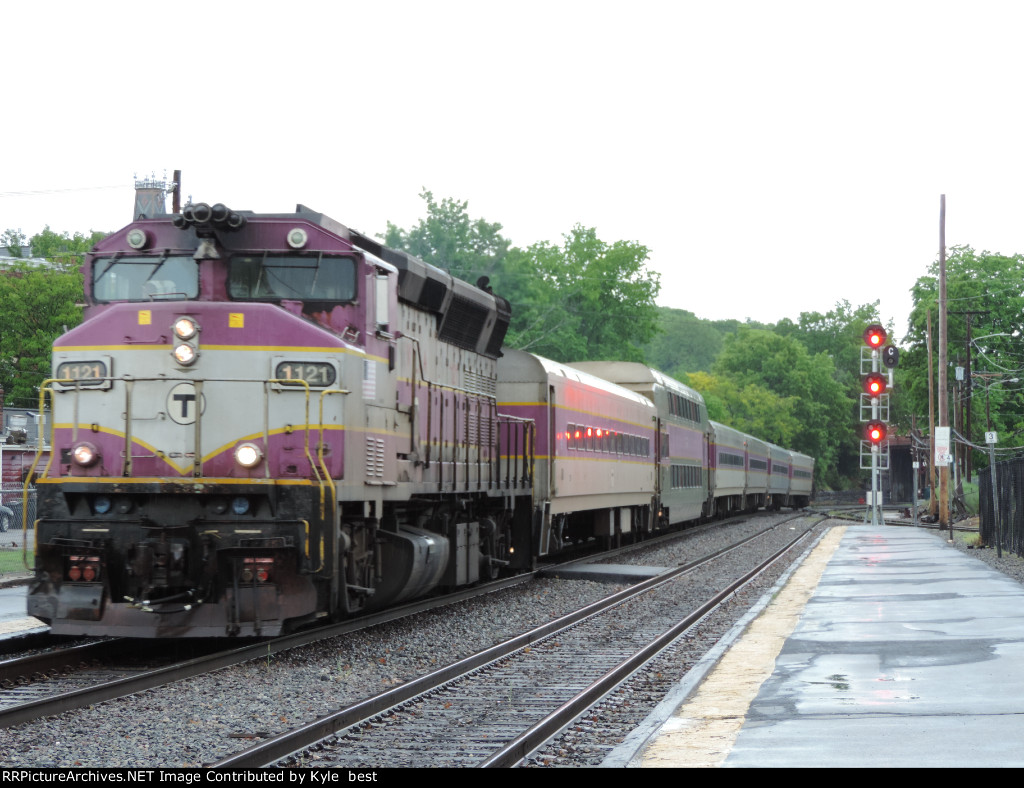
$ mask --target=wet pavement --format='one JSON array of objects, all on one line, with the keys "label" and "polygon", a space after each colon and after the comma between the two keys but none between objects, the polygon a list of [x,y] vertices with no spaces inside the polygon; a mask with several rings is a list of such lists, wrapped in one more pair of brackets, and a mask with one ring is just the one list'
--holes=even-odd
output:
[{"label": "wet pavement", "polygon": [[640,728],[651,732],[605,763],[610,766],[841,767],[1011,767],[1024,765],[1024,586],[949,544],[939,532],[909,527],[862,525],[833,529],[741,629],[703,681],[685,690],[685,697]]}]

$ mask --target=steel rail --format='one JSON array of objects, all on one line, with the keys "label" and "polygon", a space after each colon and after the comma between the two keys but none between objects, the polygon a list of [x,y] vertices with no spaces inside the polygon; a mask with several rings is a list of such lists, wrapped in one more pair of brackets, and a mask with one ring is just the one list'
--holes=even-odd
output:
[{"label": "steel rail", "polygon": [[[338,732],[437,689],[441,686],[509,656],[652,589],[665,584],[722,555],[738,548],[791,520],[804,515],[795,515],[760,533],[752,535],[713,553],[640,582],[605,598],[497,645],[311,722],[275,736],[213,763],[205,764],[209,768],[257,768],[270,766]],[[765,562],[768,566],[826,517],[821,517],[810,528]],[[724,597],[734,592],[734,585],[714,598]],[[746,574],[739,585],[750,579]],[[761,566],[750,575],[764,570]]]},{"label": "steel rail", "polygon": [[[135,693],[211,671],[278,653],[319,641],[461,601],[468,598],[523,583],[533,577],[533,572],[448,595],[416,602],[386,611],[251,644],[231,648],[159,668],[142,671],[134,675],[0,709],[0,729]],[[64,667],[68,666],[68,659],[55,657],[54,661]]]},{"label": "steel rail", "polygon": [[542,720],[532,726],[480,764],[481,768],[511,767],[520,763],[531,753],[567,726],[581,714],[611,692],[638,669],[648,662],[743,586],[762,573],[809,535],[816,523],[759,565],[735,581],[688,615],[677,624],[614,668]]}]

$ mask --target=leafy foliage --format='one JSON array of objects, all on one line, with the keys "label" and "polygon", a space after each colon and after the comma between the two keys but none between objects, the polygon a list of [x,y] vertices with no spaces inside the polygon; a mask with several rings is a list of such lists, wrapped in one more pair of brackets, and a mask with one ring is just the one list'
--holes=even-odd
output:
[{"label": "leafy foliage", "polygon": [[11,257],[22,258],[22,247],[26,245],[26,236],[19,230],[7,229],[0,237],[0,245],[6,249],[6,255]]},{"label": "leafy foliage", "polygon": [[55,264],[64,271],[76,271],[80,267],[83,255],[87,252],[100,240],[109,233],[91,231],[89,235],[84,235],[76,232],[73,236],[69,236],[67,232],[59,234],[51,230],[47,224],[42,232],[32,237],[30,243],[33,256],[43,258]]},{"label": "leafy foliage", "polygon": [[780,446],[791,446],[800,430],[800,423],[796,414],[798,403],[795,397],[782,397],[761,385],[751,382],[741,385],[733,378],[713,375],[705,372],[696,372],[685,376],[686,383],[702,393],[711,419]]},{"label": "leafy foliage", "polygon": [[[741,326],[735,334],[726,337],[722,352],[714,366],[714,373],[727,378],[741,390],[752,384],[759,386],[792,405],[791,413],[799,424],[790,441],[781,444],[816,458],[815,473],[817,478],[832,486],[839,482],[838,462],[844,441],[852,441],[853,427],[851,417],[855,404],[836,377],[835,364],[825,351],[811,355],[803,344],[794,338],[770,331]],[[751,430],[750,434],[772,441],[768,435]]]},{"label": "leafy foliage", "polygon": [[426,202],[427,216],[408,232],[389,222],[384,242],[446,269],[463,280],[476,283],[485,275],[492,289],[514,304],[507,344],[559,361],[605,359],[642,360],[641,346],[657,332],[657,308],[654,303],[660,286],[658,274],[646,270],[647,248],[635,242],[619,241],[609,245],[597,237],[596,230],[577,225],[564,237],[561,246],[543,241],[526,249],[510,248],[510,242],[499,234],[502,225],[468,217],[468,202],[445,198],[439,202],[426,189],[420,195]]},{"label": "leafy foliage", "polygon": [[39,384],[50,376],[52,343],[68,328],[75,326],[81,321],[81,310],[76,304],[82,293],[82,278],[78,272],[49,270],[26,264],[17,264],[0,277],[0,384],[4,388],[6,403],[28,407],[36,407]]},{"label": "leafy foliage", "polygon": [[708,372],[721,350],[725,333],[710,321],[698,318],[694,313],[679,309],[659,308],[659,332],[644,348],[647,361],[650,365],[679,380],[689,372]]},{"label": "leafy foliage", "polygon": [[[956,403],[963,401],[966,422],[966,403],[971,403],[971,423],[959,431],[976,444],[981,444],[985,430],[999,432],[999,448],[1024,447],[1024,353],[1021,349],[1021,338],[1024,332],[1024,255],[1005,256],[976,251],[968,246],[954,246],[947,251],[946,266],[948,360],[951,365],[967,367],[969,353],[971,379],[959,385],[950,369],[948,398],[950,421],[954,424]],[[928,315],[931,314],[933,380],[937,386],[938,339],[939,262],[935,260],[926,276],[919,278],[912,290],[914,302],[906,341],[910,347],[901,357],[897,380],[906,397],[908,411],[928,419]],[[975,462],[988,462],[982,455],[975,455]],[[968,346],[968,320],[972,342]]]},{"label": "leafy foliage", "polygon": [[388,221],[384,240],[385,244],[393,248],[400,249],[446,270],[458,278],[474,283],[482,276],[491,276],[508,252],[509,242],[500,233],[503,226],[480,219],[472,220],[468,214],[468,202],[445,198],[438,203],[430,191],[424,189],[419,196],[426,202],[427,216],[408,232]]},{"label": "leafy foliage", "polygon": [[[65,331],[81,322],[81,308],[75,304],[81,300],[83,289],[80,267],[82,256],[107,233],[93,231],[86,235],[54,232],[48,225],[29,240],[31,256],[49,261],[51,268],[26,261],[7,267],[0,276],[0,381],[7,404],[34,408],[38,403],[37,393],[40,383],[50,376],[52,343]],[[20,231],[6,230],[2,241],[15,256],[20,256],[20,247],[25,245],[25,236]]]},{"label": "leafy foliage", "polygon": [[577,225],[564,237],[561,247],[544,241],[510,255],[510,264],[496,281],[511,302],[526,307],[518,318],[514,314],[508,344],[560,361],[607,360],[643,360],[642,346],[656,334],[658,312],[655,301],[660,288],[659,275],[646,269],[647,248],[635,242],[621,241],[609,244],[598,238],[596,230]]}]

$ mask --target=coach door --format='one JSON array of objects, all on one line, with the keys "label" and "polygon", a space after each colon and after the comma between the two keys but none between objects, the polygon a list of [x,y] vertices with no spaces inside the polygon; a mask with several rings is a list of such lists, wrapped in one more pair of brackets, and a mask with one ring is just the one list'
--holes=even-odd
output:
[{"label": "coach door", "polygon": [[556,427],[556,399],[554,386],[549,386],[548,399],[548,426],[547,447],[546,451],[548,459],[548,495],[554,495],[556,479],[556,458],[558,451],[558,433]]}]

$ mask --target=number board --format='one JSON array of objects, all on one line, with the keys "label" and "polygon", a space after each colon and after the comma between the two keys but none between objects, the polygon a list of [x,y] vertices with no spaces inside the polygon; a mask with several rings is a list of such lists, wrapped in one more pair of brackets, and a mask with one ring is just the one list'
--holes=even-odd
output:
[{"label": "number board", "polygon": [[325,388],[334,384],[338,380],[334,364],[327,362],[289,361],[278,361],[274,371],[274,377],[285,386],[288,381],[303,381],[311,388]]},{"label": "number board", "polygon": [[[92,359],[60,362],[56,367],[54,373],[55,378],[64,380],[64,382],[55,384],[57,388],[64,389],[78,387],[109,387],[110,364],[108,359]],[[67,383],[68,378],[76,383]]]}]

